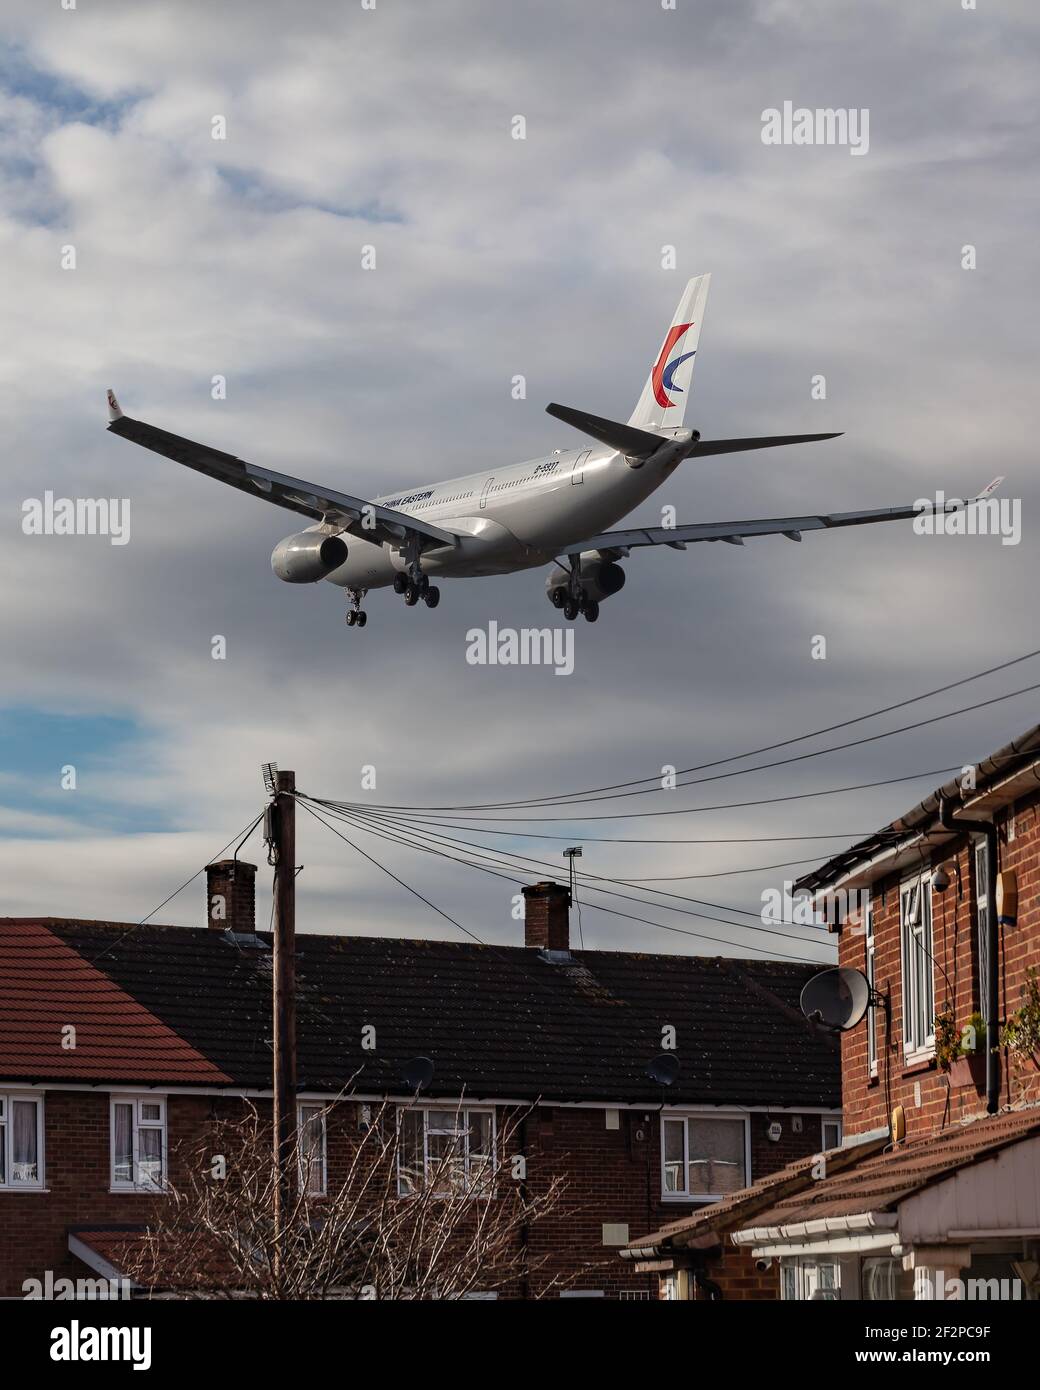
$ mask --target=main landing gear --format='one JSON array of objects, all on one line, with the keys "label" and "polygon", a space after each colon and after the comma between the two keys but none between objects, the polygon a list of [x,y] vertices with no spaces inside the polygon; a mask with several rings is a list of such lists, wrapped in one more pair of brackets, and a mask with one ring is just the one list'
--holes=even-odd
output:
[{"label": "main landing gear", "polygon": [[575,560],[569,567],[570,572],[567,584],[551,589],[548,595],[551,603],[557,609],[562,610],[565,620],[569,622],[575,621],[580,613],[588,623],[595,623],[599,616],[599,602],[589,597],[581,582],[580,561]]},{"label": "main landing gear", "polygon": [[586,595],[584,590],[580,590],[577,596],[570,595],[565,588],[559,588],[552,591],[549,597],[554,607],[562,610],[565,620],[569,622],[575,621],[580,614],[589,623],[597,622],[599,615],[599,603]]},{"label": "main landing gear", "polygon": [[361,602],[368,590],[353,590],[348,590],[352,605],[346,616],[346,626],[363,628],[367,622],[367,613],[360,608]]},{"label": "main landing gear", "polygon": [[393,588],[395,593],[404,596],[406,606],[415,606],[421,599],[428,608],[433,609],[438,606],[440,599],[440,591],[438,587],[430,584],[429,578],[420,571],[417,575],[400,573],[394,577]]}]

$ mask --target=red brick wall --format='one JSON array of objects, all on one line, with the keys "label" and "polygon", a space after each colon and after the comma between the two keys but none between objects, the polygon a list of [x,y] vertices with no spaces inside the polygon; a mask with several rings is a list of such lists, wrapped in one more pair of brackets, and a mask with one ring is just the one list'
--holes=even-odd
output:
[{"label": "red brick wall", "polygon": [[[531,1296],[545,1290],[553,1274],[566,1277],[568,1287],[602,1290],[610,1298],[626,1291],[658,1296],[658,1276],[637,1274],[613,1246],[603,1245],[603,1224],[626,1223],[631,1240],[691,1212],[693,1204],[660,1200],[660,1118],[656,1109],[619,1112],[620,1128],[607,1130],[603,1109],[540,1108],[526,1120],[528,1189],[533,1196],[556,1174],[568,1183],[559,1211],[543,1225],[533,1227],[530,1240]],[[146,1194],[110,1193],[109,1095],[105,1092],[48,1090],[45,1094],[45,1192],[0,1192],[0,1296],[21,1296],[23,1281],[51,1270],[55,1277],[87,1277],[91,1274],[68,1250],[68,1227],[142,1224],[154,1199]],[[801,1133],[795,1133],[791,1115],[751,1115],[752,1177],[756,1178],[820,1147],[820,1115],[803,1115]],[[169,1168],[174,1184],[184,1184],[178,1146],[190,1147],[213,1113],[232,1113],[239,1104],[231,1099],[169,1095],[167,1102]],[[706,1274],[721,1285],[725,1297],[776,1297],[775,1271],[761,1277],[745,1253],[729,1247],[722,1258],[711,1259]],[[330,1188],[341,1183],[358,1125],[354,1102],[344,1104],[328,1123],[327,1161]],[[777,1144],[766,1137],[770,1119],[780,1120],[784,1133]]]},{"label": "red brick wall", "polygon": [[[877,1009],[878,1075],[875,1081],[868,1076],[866,1023],[843,1035],[842,1064],[845,1133],[859,1133],[887,1125],[891,1107],[900,1103],[905,1109],[908,1137],[941,1127],[944,1115],[954,1122],[985,1112],[985,1092],[972,1086],[950,1088],[933,1061],[910,1068],[903,1063],[903,998],[900,951],[899,874],[877,882],[873,889],[876,988],[890,995],[890,1019],[887,1042],[884,1011]],[[932,855],[931,865],[946,864],[952,881],[945,893],[932,892],[935,1009],[939,1011],[949,1002],[959,1027],[981,1006],[973,857],[968,841],[941,848]],[[999,1009],[1001,1022],[1021,1004],[1020,992],[1029,966],[1040,966],[1040,798],[1034,795],[1020,801],[1014,808],[1015,838],[1008,842],[1006,813],[998,814],[998,868],[1016,870],[1019,894],[1018,925],[999,927]],[[1007,1050],[1001,1050],[1002,1105],[1027,1098],[1040,1099],[1040,1074],[1031,1063],[1009,1062]],[[845,925],[840,933],[839,964],[865,969],[865,938]]]},{"label": "red brick wall", "polygon": [[[43,1279],[46,1269],[56,1277],[94,1277],[93,1273],[68,1251],[68,1226],[132,1225],[142,1223],[153,1198],[145,1193],[110,1193],[110,1095],[106,1092],[47,1091],[44,1100],[46,1192],[0,1191],[0,1297],[22,1296],[22,1282],[29,1278]],[[167,1123],[170,1136],[200,1130],[211,1110],[209,1097],[170,1096],[167,1101]],[[170,1170],[175,1183],[181,1177],[171,1141]]]}]

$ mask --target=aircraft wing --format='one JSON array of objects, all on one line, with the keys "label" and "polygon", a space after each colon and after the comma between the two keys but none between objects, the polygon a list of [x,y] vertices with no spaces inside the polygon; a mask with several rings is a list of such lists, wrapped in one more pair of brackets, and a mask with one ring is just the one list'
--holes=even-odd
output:
[{"label": "aircraft wing", "polygon": [[457,544],[457,536],[409,515],[258,466],[222,451],[176,435],[123,414],[113,393],[109,391],[109,431],[246,493],[320,521],[329,521],[364,540],[400,544],[412,536],[417,537],[422,549]]},{"label": "aircraft wing", "polygon": [[799,542],[803,532],[907,519],[928,512],[946,513],[958,511],[990,496],[1004,480],[998,476],[976,497],[963,501],[951,499],[940,506],[914,506],[810,515],[662,527],[638,528],[603,533],[566,547],[561,553],[571,555],[594,550],[624,553],[634,547],[661,545],[683,550],[691,542],[720,541],[743,545],[745,537],[778,534]]}]

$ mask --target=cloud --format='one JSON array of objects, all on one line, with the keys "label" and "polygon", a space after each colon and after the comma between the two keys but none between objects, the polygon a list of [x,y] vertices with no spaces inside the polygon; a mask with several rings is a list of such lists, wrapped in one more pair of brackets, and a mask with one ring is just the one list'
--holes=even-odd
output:
[{"label": "cloud", "polygon": [[[251,818],[262,802],[258,763],[274,757],[314,793],[361,801],[360,768],[377,767],[379,801],[455,804],[599,785],[702,762],[849,717],[998,660],[1025,645],[1035,588],[1029,412],[1037,331],[1022,294],[1036,274],[1036,173],[1028,51],[1036,20],[1025,4],[987,15],[875,5],[748,3],[673,11],[589,2],[569,7],[225,5],[16,6],[0,162],[0,241],[6,269],[0,630],[11,707],[128,720],[138,737],[92,767],[90,795],[49,815],[30,786],[14,787],[27,819],[0,852],[9,897],[19,910],[138,918]],[[365,632],[346,632],[339,592],[279,585],[267,556],[297,520],[105,434],[103,388],[115,385],[127,411],[242,456],[364,495],[538,455],[573,439],[542,411],[550,398],[626,417],[686,274],[715,271],[692,403],[704,436],[810,429],[847,431],[830,445],[687,463],[639,515],[653,521],[660,501],[691,520],[891,504],[977,487],[1001,471],[1025,504],[1024,543],[916,538],[902,527],[632,556],[627,586],[578,637],[575,675],[465,664],[465,631],[493,617],[518,627],[549,622],[541,573],[446,586],[436,614],[374,594]],[[1024,700],[841,756],[731,780],[726,802],[926,771],[978,757],[1032,720]],[[301,910],[310,929],[453,931],[328,832],[302,822]],[[928,780],[836,798],[667,819],[674,836],[866,832],[919,799]],[[365,846],[476,932],[515,941],[511,885],[374,840]],[[582,863],[590,872],[634,876],[709,872],[801,856],[777,847],[590,846]],[[785,101],[871,108],[871,152],[762,146],[761,111]],[[21,502],[44,492],[131,499],[132,541],[23,536]],[[588,912],[586,942],[691,950],[719,947]],[[750,911],[775,873],[678,887]],[[124,807],[143,832],[94,824],[100,808]],[[559,841],[516,847],[562,864]],[[660,270],[661,246],[677,247],[678,272]],[[960,269],[963,244],[977,245],[978,270]],[[827,400],[809,398],[813,374],[827,375]],[[814,635],[828,636],[827,661],[810,658]],[[377,271],[361,270],[363,245],[376,245]],[[510,399],[514,374],[527,377],[527,400]],[[228,378],[227,401],[210,398],[216,374]],[[212,660],[213,636],[227,637],[227,660]],[[515,114],[527,119],[526,141],[509,136]],[[603,834],[596,822],[546,830]]]}]

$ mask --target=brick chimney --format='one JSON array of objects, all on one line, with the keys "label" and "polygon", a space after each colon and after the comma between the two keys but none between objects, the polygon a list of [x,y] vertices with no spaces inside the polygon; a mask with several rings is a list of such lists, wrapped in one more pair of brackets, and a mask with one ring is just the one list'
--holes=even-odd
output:
[{"label": "brick chimney", "polygon": [[565,952],[569,951],[569,917],[570,895],[568,888],[553,882],[543,881],[526,887],[522,890],[525,901],[525,946],[532,948]]},{"label": "brick chimney", "polygon": [[222,931],[228,929],[236,933],[251,934],[255,932],[255,877],[257,870],[256,865],[236,860],[221,860],[207,866],[207,924],[210,929]]}]

